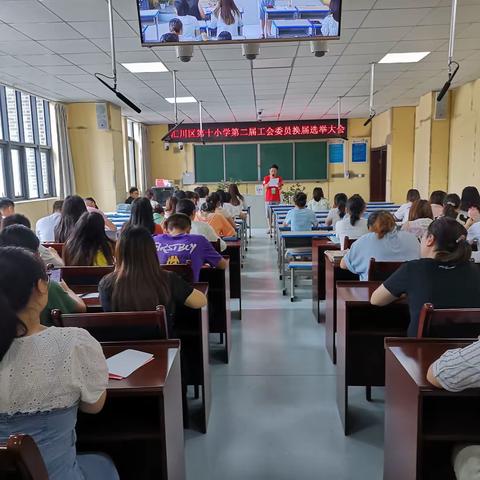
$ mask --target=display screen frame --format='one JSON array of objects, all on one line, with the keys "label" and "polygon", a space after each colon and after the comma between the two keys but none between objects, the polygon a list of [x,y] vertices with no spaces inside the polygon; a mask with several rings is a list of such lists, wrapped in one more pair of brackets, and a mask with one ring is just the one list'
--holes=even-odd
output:
[{"label": "display screen frame", "polygon": [[297,42],[326,41],[337,40],[341,39],[343,14],[343,0],[338,0],[339,4],[339,10],[340,14],[338,24],[338,36],[324,36],[320,35],[304,36],[256,38],[250,38],[226,40],[217,39],[207,40],[184,40],[177,42],[145,41],[142,21],[140,13],[141,9],[141,0],[131,0],[136,2],[140,38],[141,46],[149,48],[154,47],[161,47],[189,45],[198,46],[221,45],[263,44]]}]

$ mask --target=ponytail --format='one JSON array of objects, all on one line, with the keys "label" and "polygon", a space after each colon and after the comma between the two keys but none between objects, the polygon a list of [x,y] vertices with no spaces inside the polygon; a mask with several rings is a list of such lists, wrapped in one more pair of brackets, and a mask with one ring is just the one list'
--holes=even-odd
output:
[{"label": "ponytail", "polygon": [[453,193],[454,194],[447,194],[444,199],[443,206],[444,206],[443,211],[443,216],[455,219],[457,219],[458,215],[458,211],[461,202],[460,198],[457,194]]},{"label": "ponytail", "polygon": [[366,203],[360,195],[354,195],[347,201],[347,209],[350,215],[350,222],[353,227],[361,217],[365,209]]},{"label": "ponytail", "polygon": [[216,209],[219,203],[219,197],[217,193],[212,193],[211,195],[207,196],[205,201],[202,205],[201,208],[202,212],[210,213],[215,212]]},{"label": "ponytail", "polygon": [[15,338],[25,336],[28,330],[26,326],[18,317],[18,312],[25,308],[29,302],[33,289],[36,287],[39,280],[47,281],[48,278],[46,272],[45,267],[39,258],[32,253],[24,249],[16,247],[0,247],[0,254],[0,361],[2,361]]},{"label": "ponytail", "polygon": [[433,236],[435,240],[435,259],[441,262],[446,263],[458,264],[468,262],[471,257],[472,249],[470,245],[467,241],[467,229],[454,219],[447,217],[441,217],[430,224],[428,228],[427,234]]},{"label": "ponytail", "polygon": [[457,209],[452,204],[448,203],[443,207],[443,216],[446,217],[451,218],[456,220],[458,213]]},{"label": "ponytail", "polygon": [[343,193],[337,193],[334,197],[334,205],[338,210],[339,215],[340,219],[343,219],[346,213],[346,211],[347,195]]}]

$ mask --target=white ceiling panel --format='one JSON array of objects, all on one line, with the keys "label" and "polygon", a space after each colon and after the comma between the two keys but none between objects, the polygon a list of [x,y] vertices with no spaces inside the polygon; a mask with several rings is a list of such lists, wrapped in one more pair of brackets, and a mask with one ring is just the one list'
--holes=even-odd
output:
[{"label": "white ceiling panel", "polygon": [[82,35],[67,24],[63,22],[52,22],[50,23],[38,23],[16,24],[12,24],[13,27],[31,39],[36,40],[61,40],[78,39],[82,38]]},{"label": "white ceiling panel", "polygon": [[[82,35],[91,39],[98,38],[107,38],[109,33],[109,26],[108,21],[97,21],[71,22],[68,24]],[[138,31],[134,29],[126,22],[119,19],[114,22],[114,29],[116,38],[129,37],[138,37]]]},{"label": "white ceiling panel", "polygon": [[[0,20],[6,23],[12,24],[17,23],[57,22],[60,19],[40,2],[35,0],[1,0],[0,16]],[[69,4],[74,2],[65,1],[64,3]]]}]

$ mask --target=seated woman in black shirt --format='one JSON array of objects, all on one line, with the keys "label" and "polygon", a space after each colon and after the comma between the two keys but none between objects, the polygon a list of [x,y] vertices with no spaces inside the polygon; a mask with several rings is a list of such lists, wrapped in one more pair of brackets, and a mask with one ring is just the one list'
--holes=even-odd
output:
[{"label": "seated woman in black shirt", "polygon": [[461,224],[452,218],[442,217],[431,223],[421,241],[421,259],[407,262],[402,266],[375,291],[371,298],[371,304],[379,306],[387,305],[406,293],[410,311],[410,322],[408,332],[409,336],[417,336],[419,314],[425,303],[432,303],[435,308],[480,308],[480,266],[470,261],[471,255],[471,248],[466,239],[467,231]]},{"label": "seated woman in black shirt", "polygon": [[126,312],[131,311],[154,311],[159,304],[165,306],[168,324],[169,336],[172,336],[173,318],[176,303],[192,308],[200,308],[207,304],[206,296],[201,292],[195,289],[176,274],[161,269],[157,256],[155,244],[150,233],[146,228],[138,226],[127,226],[122,232],[116,248],[116,255],[117,261],[115,271],[103,278],[99,285],[99,290],[102,307],[106,311]]}]

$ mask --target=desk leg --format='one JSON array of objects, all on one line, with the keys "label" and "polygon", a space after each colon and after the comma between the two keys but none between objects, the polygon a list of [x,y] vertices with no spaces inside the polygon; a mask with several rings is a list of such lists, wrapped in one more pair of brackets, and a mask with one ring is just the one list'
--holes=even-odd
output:
[{"label": "desk leg", "polygon": [[337,408],[345,435],[349,435],[350,431],[348,419],[348,381],[347,377],[348,367],[348,360],[347,355],[348,341],[347,332],[348,328],[346,324],[347,320],[346,316],[345,303],[341,302],[337,307],[337,327],[336,350],[337,372],[336,380],[337,382],[336,394]]}]

